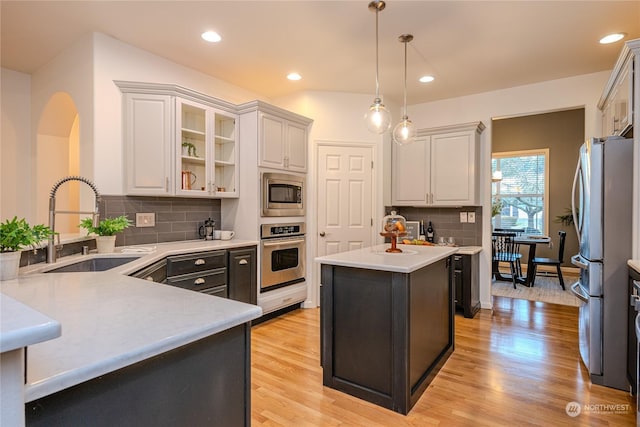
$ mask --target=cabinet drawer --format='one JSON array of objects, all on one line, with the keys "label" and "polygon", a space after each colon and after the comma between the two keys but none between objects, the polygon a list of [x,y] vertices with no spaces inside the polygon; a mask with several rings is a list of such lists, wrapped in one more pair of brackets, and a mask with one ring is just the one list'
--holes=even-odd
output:
[{"label": "cabinet drawer", "polygon": [[213,288],[212,288],[200,291],[203,293],[210,295],[217,296],[223,298],[228,298],[228,295],[227,286],[221,286]]},{"label": "cabinet drawer", "polygon": [[165,281],[167,275],[166,272],[166,261],[162,259],[162,261],[155,263],[132,274],[133,277],[144,279],[150,281],[161,283]]},{"label": "cabinet drawer", "polygon": [[220,269],[203,272],[197,272],[178,276],[168,277],[166,283],[170,285],[196,291],[199,291],[224,285],[226,290],[226,271],[225,267]]},{"label": "cabinet drawer", "polygon": [[226,251],[222,250],[223,251],[213,251],[182,255],[171,256],[167,258],[167,275],[168,277],[186,274],[196,272],[226,267]]}]

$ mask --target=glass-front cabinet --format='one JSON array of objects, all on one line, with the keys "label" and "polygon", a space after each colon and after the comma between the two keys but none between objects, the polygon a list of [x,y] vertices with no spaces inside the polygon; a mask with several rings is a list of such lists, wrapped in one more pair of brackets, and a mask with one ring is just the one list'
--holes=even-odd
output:
[{"label": "glass-front cabinet", "polygon": [[176,170],[175,191],[176,195],[195,197],[238,197],[238,148],[236,139],[237,133],[236,116],[208,106],[184,99],[176,98],[176,161]]}]

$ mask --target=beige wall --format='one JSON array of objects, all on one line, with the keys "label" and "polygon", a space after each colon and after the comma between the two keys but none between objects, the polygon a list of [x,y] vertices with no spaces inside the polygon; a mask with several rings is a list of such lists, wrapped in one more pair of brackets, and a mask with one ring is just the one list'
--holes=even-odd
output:
[{"label": "beige wall", "polygon": [[494,120],[492,122],[492,152],[504,152],[549,148],[549,214],[548,233],[556,244],[552,249],[542,244],[538,246],[536,255],[555,258],[557,254],[557,245],[558,231],[563,230],[567,232],[564,261],[564,265],[571,266],[570,256],[578,253],[578,243],[575,229],[572,225],[566,226],[554,221],[557,216],[566,214],[565,210],[571,206],[571,197],[572,185],[579,149],[585,138],[584,129],[584,108]]}]

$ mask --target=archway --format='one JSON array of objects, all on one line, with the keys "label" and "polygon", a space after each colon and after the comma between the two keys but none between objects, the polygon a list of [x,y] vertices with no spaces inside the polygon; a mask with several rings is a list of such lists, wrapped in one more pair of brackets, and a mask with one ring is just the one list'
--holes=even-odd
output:
[{"label": "archway", "polygon": [[[60,179],[66,176],[79,174],[80,165],[79,117],[74,101],[68,93],[58,92],[51,96],[39,119],[36,136],[36,193],[37,219],[38,223],[48,224],[49,193],[53,185]],[[58,210],[69,210],[78,211],[80,203],[79,185],[76,181],[63,185],[56,195]],[[62,233],[78,233],[79,215],[60,215],[56,217],[56,231]]]}]

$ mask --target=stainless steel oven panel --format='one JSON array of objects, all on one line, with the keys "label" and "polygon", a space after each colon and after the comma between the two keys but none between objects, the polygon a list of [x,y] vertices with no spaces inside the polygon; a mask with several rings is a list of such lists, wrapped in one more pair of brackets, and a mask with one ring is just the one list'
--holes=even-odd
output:
[{"label": "stainless steel oven panel", "polygon": [[262,210],[261,215],[264,217],[274,217],[305,216],[304,201],[306,196],[305,191],[304,177],[292,174],[264,172],[262,174]]},{"label": "stainless steel oven panel", "polygon": [[305,274],[305,236],[293,236],[287,237],[264,239],[261,242],[261,292],[271,287],[282,285],[294,282],[298,280],[304,280]]}]

